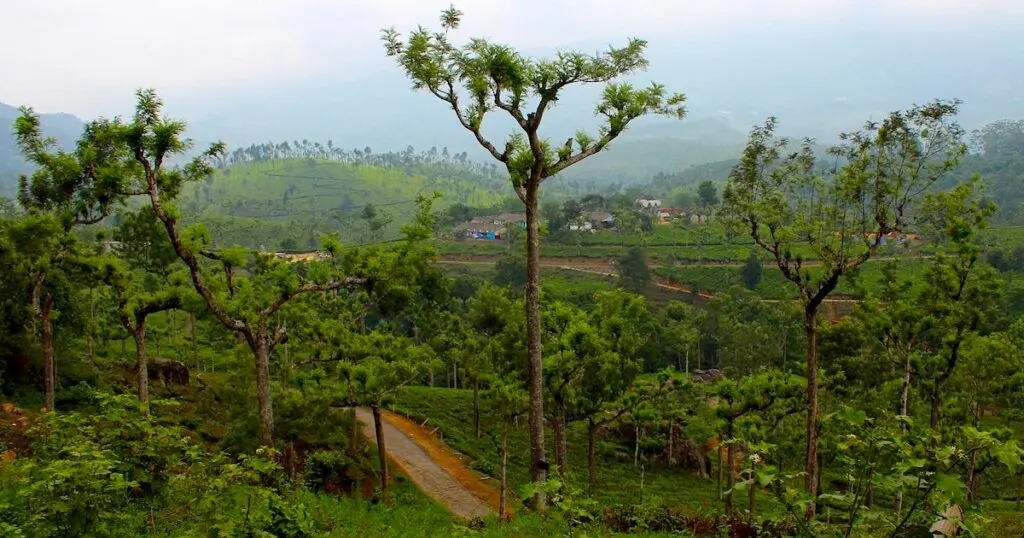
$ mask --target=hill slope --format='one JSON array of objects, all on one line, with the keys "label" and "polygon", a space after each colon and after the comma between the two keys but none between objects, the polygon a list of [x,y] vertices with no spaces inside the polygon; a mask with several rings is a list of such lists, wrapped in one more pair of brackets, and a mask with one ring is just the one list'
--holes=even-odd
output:
[{"label": "hill slope", "polygon": [[[435,203],[435,210],[458,202],[479,206],[499,203],[503,197],[512,195],[508,182],[499,178],[488,178],[445,166],[419,166],[415,173],[396,167],[383,167],[313,158],[292,158],[269,161],[237,164],[219,171],[206,182],[191,186],[182,194],[182,209],[189,220],[200,220],[210,227],[215,240],[221,244],[235,243],[266,248],[309,248],[315,246],[317,234],[339,231],[347,243],[386,240],[398,236],[401,226],[414,214],[416,195],[439,191],[443,197]],[[375,230],[370,230],[368,205],[375,208],[377,222],[391,221]]]},{"label": "hill slope", "polygon": [[[20,114],[17,108],[0,102],[0,129],[4,131],[0,135],[0,196],[12,196],[17,190],[17,179],[20,174],[30,173],[33,169],[22,157],[13,135],[13,126],[16,119]],[[40,114],[43,134],[56,138],[58,144],[66,149],[72,148],[82,132],[84,125],[82,121],[70,114]]]}]

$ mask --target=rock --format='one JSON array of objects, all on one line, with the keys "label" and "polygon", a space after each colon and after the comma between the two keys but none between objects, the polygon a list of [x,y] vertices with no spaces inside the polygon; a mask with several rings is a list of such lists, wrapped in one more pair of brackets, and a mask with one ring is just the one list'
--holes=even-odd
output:
[{"label": "rock", "polygon": [[706,383],[717,381],[725,377],[723,372],[718,369],[711,369],[709,370],[694,370],[691,374],[695,381]]},{"label": "rock", "polygon": [[148,363],[148,374],[151,379],[157,379],[165,384],[172,384],[184,386],[188,386],[190,378],[188,369],[186,365],[180,361],[163,358],[153,358]]}]

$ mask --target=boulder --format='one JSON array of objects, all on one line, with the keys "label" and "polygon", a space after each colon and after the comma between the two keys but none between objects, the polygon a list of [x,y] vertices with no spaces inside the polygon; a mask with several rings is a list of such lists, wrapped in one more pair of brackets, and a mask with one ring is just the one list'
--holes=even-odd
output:
[{"label": "boulder", "polygon": [[152,358],[148,363],[148,374],[150,378],[159,380],[165,385],[169,384],[185,386],[189,385],[190,376],[188,368],[183,362],[164,358]]}]

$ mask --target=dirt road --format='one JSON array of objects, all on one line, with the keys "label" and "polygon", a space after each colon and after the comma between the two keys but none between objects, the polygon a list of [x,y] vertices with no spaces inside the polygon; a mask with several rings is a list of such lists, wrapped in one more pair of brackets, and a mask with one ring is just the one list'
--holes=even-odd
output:
[{"label": "dirt road", "polygon": [[[497,492],[485,485],[447,449],[416,424],[402,417],[382,410],[382,419],[386,450],[389,456],[420,489],[443,505],[455,515],[466,519],[485,516],[493,511],[493,503]],[[367,408],[356,408],[356,416],[362,425],[364,433],[370,440],[376,440],[372,412]]]}]

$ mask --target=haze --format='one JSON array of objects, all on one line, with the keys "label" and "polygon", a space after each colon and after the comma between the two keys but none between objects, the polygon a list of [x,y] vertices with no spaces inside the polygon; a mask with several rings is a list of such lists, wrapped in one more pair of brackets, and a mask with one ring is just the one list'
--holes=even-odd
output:
[{"label": "haze", "polygon": [[[200,139],[222,138],[231,144],[303,138],[387,149],[432,145],[471,148],[471,140],[457,130],[442,103],[412,91],[382,50],[379,29],[392,25],[405,32],[419,24],[434,26],[447,0],[351,2],[316,0],[262,2],[181,0],[137,1],[14,0],[6,3],[0,22],[0,43],[8,51],[1,61],[0,103],[34,106],[39,112],[69,112],[84,119],[130,112],[137,87],[156,87],[172,113],[187,120]],[[715,2],[566,0],[465,0],[456,5],[466,13],[459,37],[484,36],[539,54],[570,47],[592,52],[636,35],[650,41],[651,68],[636,80],[657,80],[688,94],[692,120],[719,116],[741,132],[767,114],[780,116],[784,130],[817,136],[856,126],[869,117],[936,97],[965,99],[962,121],[969,125],[1023,114],[1024,42],[1017,36],[1024,18],[1024,3],[1015,0],[965,1],[728,0]],[[591,125],[591,100],[561,105],[554,130]]]}]

